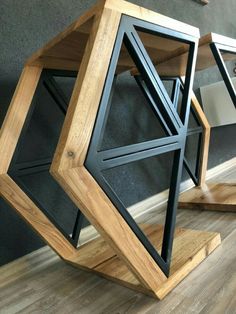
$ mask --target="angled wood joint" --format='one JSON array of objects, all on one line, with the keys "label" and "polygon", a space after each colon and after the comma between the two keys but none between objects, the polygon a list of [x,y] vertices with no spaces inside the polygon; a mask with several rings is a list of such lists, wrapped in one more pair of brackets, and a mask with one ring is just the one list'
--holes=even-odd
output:
[{"label": "angled wood joint", "polygon": [[[79,19],[32,56],[27,62],[19,82],[0,134],[0,147],[3,157],[0,166],[0,186],[2,195],[63,259],[79,267],[90,270],[130,287],[161,299],[168,293],[195,267],[221,243],[218,234],[175,228],[176,208],[181,177],[191,92],[195,67],[199,30],[191,26],[121,0],[108,0],[99,2]],[[30,115],[33,99],[39,80],[44,78],[45,73],[56,73],[60,76],[61,71],[68,73],[75,73],[76,80],[69,104],[63,125],[53,159],[49,161],[51,174],[73,202],[100,233],[101,237],[79,248],[71,243],[71,236],[64,233],[43,210],[31,194],[9,173],[23,129]],[[136,223],[117,196],[107,183],[102,174],[104,170],[163,154],[169,152],[173,153],[172,179],[165,226],[141,226]],[[155,102],[150,101],[156,114],[155,119],[159,117],[166,132],[165,137],[108,150],[99,150],[99,142],[106,118],[113,81],[115,76],[134,68],[135,64]],[[185,63],[177,63],[178,73],[182,73],[185,64],[186,82],[183,93],[183,107],[179,116],[162,84],[153,62],[159,53],[164,64],[161,71],[166,74],[171,54],[176,55],[176,51],[188,51],[188,56]],[[172,251],[174,249],[174,257],[171,265]],[[90,256],[95,249],[95,258]],[[126,49],[131,56],[127,59]]]}]

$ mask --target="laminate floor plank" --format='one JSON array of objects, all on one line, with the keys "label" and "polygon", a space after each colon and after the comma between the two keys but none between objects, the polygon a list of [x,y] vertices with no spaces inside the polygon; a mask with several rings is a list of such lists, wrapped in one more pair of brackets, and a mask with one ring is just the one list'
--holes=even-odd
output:
[{"label": "laminate floor plank", "polygon": [[[179,209],[177,217],[177,226],[181,227],[207,231],[220,232],[222,239],[222,245],[218,248],[180,283],[164,300],[159,301],[99,277],[94,274],[80,270],[61,261],[52,250],[47,247],[41,249],[0,268],[0,314],[28,313],[59,314],[63,313],[100,314],[137,314],[141,313],[154,314],[158,313],[165,314],[171,313],[176,314],[236,314],[236,213]],[[138,218],[138,222],[149,223],[163,223],[165,216],[165,207],[158,206],[151,211]],[[223,176],[229,180],[236,179],[236,171],[231,171]]]}]

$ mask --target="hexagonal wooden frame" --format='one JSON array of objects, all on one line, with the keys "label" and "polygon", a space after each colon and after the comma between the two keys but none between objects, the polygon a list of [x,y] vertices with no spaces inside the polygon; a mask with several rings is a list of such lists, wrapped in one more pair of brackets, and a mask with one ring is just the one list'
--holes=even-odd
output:
[{"label": "hexagonal wooden frame", "polygon": [[197,116],[200,124],[201,124],[203,130],[202,133],[202,141],[200,153],[199,158],[200,165],[199,166],[200,171],[199,172],[199,182],[198,186],[204,186],[205,184],[207,167],[208,163],[209,146],[210,142],[210,137],[211,127],[199,102],[193,91],[192,92],[191,101],[191,105],[194,109]]},{"label": "hexagonal wooden frame", "polygon": [[[16,210],[44,239],[63,259],[77,266],[91,270],[118,282],[161,299],[169,292],[195,267],[220,244],[220,236],[216,233],[179,229],[176,230],[176,239],[174,248],[176,259],[172,266],[171,276],[167,278],[147,252],[101,188],[83,165],[85,160],[103,88],[110,59],[121,17],[124,14],[185,33],[195,37],[199,36],[198,29],[147,10],[121,0],[101,1],[67,29],[29,59],[22,73],[1,130],[0,137],[1,160],[0,167],[0,188],[1,194]],[[8,174],[8,169],[22,129],[43,68],[65,69],[70,70],[78,68],[78,63],[54,54],[63,53],[63,49],[67,49],[63,44],[63,40],[76,34],[77,30],[92,19],[93,23],[71,99],[61,135],[51,168],[51,172],[70,197],[79,207],[105,240],[99,238],[83,246],[77,250],[70,243],[11,178]],[[162,228],[158,227],[157,232],[161,239]],[[147,231],[154,230],[146,226]],[[178,257],[182,258],[179,264]]]},{"label": "hexagonal wooden frame", "polygon": [[[208,143],[203,149],[201,159],[202,157],[201,170],[202,178],[199,185],[181,194],[179,201],[179,208],[195,209],[236,212],[236,203],[235,192],[236,192],[235,183],[215,182],[206,183],[206,174],[209,149],[209,145]],[[225,69],[224,61],[231,61],[236,60],[235,52],[236,46],[236,39],[231,38],[213,33],[209,33],[200,38],[199,44],[197,64],[196,65],[196,70],[198,71],[217,65],[233,103],[235,103],[235,90],[232,85],[232,82],[226,68]],[[221,57],[220,50],[225,51]],[[209,143],[210,138],[206,141]],[[206,136],[209,137],[210,133]]]}]

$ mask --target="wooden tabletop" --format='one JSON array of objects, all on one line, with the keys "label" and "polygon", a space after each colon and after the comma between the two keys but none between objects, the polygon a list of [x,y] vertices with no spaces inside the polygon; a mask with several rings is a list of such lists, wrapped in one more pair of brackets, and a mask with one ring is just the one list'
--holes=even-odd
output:
[{"label": "wooden tabletop", "polygon": [[[210,33],[200,38],[199,45],[197,62],[196,67],[196,71],[200,71],[211,67],[216,65],[216,63],[210,48],[210,44],[213,43],[224,45],[227,47],[232,47],[236,48],[236,40],[231,38],[213,33]],[[177,75],[183,76],[185,75],[187,59],[188,55],[188,49],[179,54],[177,51],[176,55],[156,63],[157,68],[159,73],[162,75],[179,76]],[[229,61],[236,60],[236,54],[224,53],[222,54],[224,61]],[[184,50],[184,46],[182,49]]]},{"label": "wooden tabletop", "polygon": [[[122,0],[101,0],[92,7],[77,20],[65,30],[59,34],[30,57],[26,65],[36,65],[41,67],[65,70],[78,70],[81,63],[89,36],[93,27],[93,23],[97,15],[100,11],[106,9],[112,13],[117,12],[155,24],[176,31],[180,33],[198,38],[200,38],[199,29],[190,25],[184,23]],[[173,56],[178,51],[179,53],[186,50],[187,46],[179,42],[155,36],[145,33],[139,32],[144,45],[154,62],[158,58],[158,63],[169,56]],[[123,72],[133,68],[134,64],[124,47],[123,46],[119,60],[117,72]],[[109,32],[110,24],[107,27]]]},{"label": "wooden tabletop", "polygon": [[[78,71],[83,57],[86,52],[86,45],[97,13],[105,8],[111,12],[118,11],[126,15],[134,17],[141,18],[146,21],[177,31],[181,33],[199,38],[199,29],[192,26],[170,18],[138,6],[122,0],[102,0],[97,3],[64,31],[62,32],[31,56],[27,63],[29,65],[37,65],[41,67],[65,70],[73,70]],[[188,53],[188,45],[178,41],[138,31],[140,38],[150,57],[157,67],[159,75],[178,76],[185,76]],[[236,40],[231,38],[212,33],[210,33],[200,38],[196,70],[198,71],[211,67],[215,65],[215,61],[208,45],[213,42],[222,44],[232,47],[236,47]],[[135,65],[125,47],[123,45],[119,58],[117,69],[117,73],[119,73],[134,69]],[[236,55],[224,53],[223,57],[225,61],[236,60]]]}]

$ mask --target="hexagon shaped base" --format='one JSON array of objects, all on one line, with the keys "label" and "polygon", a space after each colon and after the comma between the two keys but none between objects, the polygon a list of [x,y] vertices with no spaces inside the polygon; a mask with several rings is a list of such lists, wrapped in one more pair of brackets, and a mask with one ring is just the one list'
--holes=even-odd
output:
[{"label": "hexagon shaped base", "polygon": [[[159,286],[158,290],[154,292],[144,288],[136,278],[101,237],[99,237],[84,245],[78,250],[79,254],[67,262],[71,262],[74,266],[94,272],[99,275],[122,285],[135,290],[157,298],[161,300],[173,289],[194,269],[216,248],[220,245],[221,241],[219,233],[199,231],[189,229],[177,228],[175,232],[173,255],[170,274],[169,278]],[[142,226],[146,233],[155,244],[156,249],[160,250],[163,233],[163,226],[159,225],[147,225]]]}]

